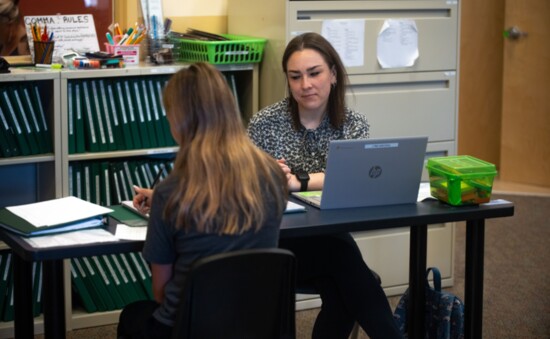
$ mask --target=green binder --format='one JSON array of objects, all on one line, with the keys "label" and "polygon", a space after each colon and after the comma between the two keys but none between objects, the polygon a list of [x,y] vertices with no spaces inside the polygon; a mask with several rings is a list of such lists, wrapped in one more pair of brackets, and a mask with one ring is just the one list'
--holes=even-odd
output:
[{"label": "green binder", "polygon": [[0,109],[0,143],[0,157],[9,157],[13,156],[12,153],[12,148],[11,144],[8,140],[9,135],[10,137],[11,132],[6,121],[6,128],[4,128],[4,123],[1,121],[5,121],[2,110]]},{"label": "green binder", "polygon": [[134,286],[134,290],[139,297],[139,300],[143,300],[148,298],[148,294],[146,292],[142,287],[140,279],[137,273],[130,262],[129,254],[125,253],[126,254],[119,254],[117,255],[121,263],[125,269],[128,274],[128,278],[130,279],[130,283]]},{"label": "green binder", "polygon": [[136,149],[147,148],[146,144],[142,142],[143,138],[145,137],[141,132],[139,125],[139,120],[137,116],[132,97],[132,90],[130,85],[130,81],[126,80],[122,83],[121,97],[123,100],[124,105],[122,105],[128,117],[132,138],[133,145]]},{"label": "green binder", "polygon": [[105,265],[103,260],[102,260],[97,256],[91,256],[91,263],[99,274],[99,277],[110,298],[114,305],[114,309],[122,309],[125,305],[124,301],[120,295],[112,277],[108,269]]},{"label": "green binder", "polygon": [[108,310],[113,310],[117,308],[105,285],[91,258],[87,257],[82,257],[82,261],[87,274],[90,278],[95,289],[100,299],[104,304]]},{"label": "green binder", "polygon": [[162,114],[159,109],[159,105],[156,101],[161,99],[157,97],[155,90],[154,83],[153,79],[147,79],[146,84],[147,88],[143,91],[148,94],[147,96],[148,100],[148,108],[151,112],[153,120],[154,128],[157,140],[158,147],[164,147],[169,146],[164,135],[165,131],[164,129],[163,122],[166,118]]},{"label": "green binder", "polygon": [[129,113],[127,113],[125,96],[123,90],[123,85],[122,81],[116,81],[112,83],[113,98],[116,108],[121,126],[123,136],[125,145],[124,149],[137,149],[138,147],[134,142],[132,127]]},{"label": "green binder", "polygon": [[36,318],[36,316],[40,315],[42,307],[42,298],[41,294],[42,290],[42,262],[33,262],[32,272],[33,286],[33,314]]},{"label": "green binder", "polygon": [[136,290],[136,284],[132,280],[130,273],[127,268],[117,255],[112,254],[108,256],[111,262],[118,273],[121,279],[122,284],[124,293],[128,299],[128,303],[141,300],[143,299],[141,294]]},{"label": "green binder", "polygon": [[114,264],[111,260],[109,256],[105,255],[101,255],[103,256],[99,256],[99,259],[108,274],[112,285],[115,287],[116,291],[121,298],[122,308],[129,303],[133,301],[133,299],[130,295],[119,272]]},{"label": "green binder", "polygon": [[48,121],[46,117],[45,111],[43,107],[41,97],[38,86],[33,84],[29,89],[31,101],[38,116],[45,136],[44,141],[46,143],[47,153],[53,152],[53,148],[52,143],[53,136],[50,132]]},{"label": "green binder", "polygon": [[40,154],[50,153],[52,152],[51,148],[48,148],[48,143],[46,140],[46,131],[43,130],[43,125],[40,117],[35,109],[30,94],[30,89],[26,86],[21,86],[14,92],[17,93],[17,97],[20,101],[22,110],[27,117],[31,132],[36,140],[37,146]]},{"label": "green binder", "polygon": [[116,150],[126,150],[126,147],[121,124],[119,120],[119,114],[116,107],[113,89],[110,81],[101,79],[99,83],[100,92],[103,99],[105,110],[108,114],[109,121],[111,125],[112,132]]},{"label": "green binder", "polygon": [[32,154],[31,149],[27,141],[23,127],[19,117],[16,113],[14,106],[10,97],[7,90],[2,91],[2,100],[0,100],[0,104],[3,104],[4,111],[8,122],[12,129],[14,134],[17,141],[17,145],[21,155],[28,155]]},{"label": "green binder", "polygon": [[143,106],[141,102],[142,97],[139,84],[139,80],[132,80],[129,87],[128,94],[129,102],[131,102],[131,110],[135,112],[135,116],[137,123],[138,129],[142,142],[142,148],[151,148],[152,146],[149,130],[147,125],[147,121],[146,112],[144,112]]},{"label": "green binder", "polygon": [[101,295],[96,287],[91,275],[85,265],[84,258],[75,258],[70,260],[74,261],[75,267],[82,278],[82,280],[98,311],[107,311],[108,308],[103,299]]},{"label": "green binder", "polygon": [[152,287],[151,272],[148,266],[143,259],[141,253],[131,252],[133,253],[128,253],[129,258],[130,256],[130,261],[134,269],[138,274],[138,278],[140,281],[142,287],[149,299],[155,299],[152,291]]},{"label": "green binder", "polygon": [[93,105],[100,128],[100,131],[105,139],[105,143],[101,143],[101,151],[111,151],[116,150],[116,146],[113,132],[109,115],[110,113],[105,103],[104,90],[102,94],[102,88],[99,81],[91,80],[91,86],[92,92],[94,96],[93,99]]},{"label": "green binder", "polygon": [[81,176],[82,184],[81,182],[83,193],[83,197],[80,198],[82,199],[91,202],[96,202],[92,199],[94,199],[93,192],[93,182],[90,162],[82,162],[80,163],[81,167]]},{"label": "green binder", "polygon": [[101,110],[99,103],[98,92],[95,80],[88,80],[84,82],[89,92],[88,93],[92,115],[92,116],[97,127],[97,134],[99,146],[99,151],[109,151],[109,146],[108,133],[106,128]]},{"label": "green binder", "polygon": [[84,128],[86,136],[86,147],[87,151],[94,152],[98,152],[102,149],[100,147],[101,141],[101,136],[99,132],[99,126],[97,118],[95,116],[95,112],[92,105],[91,91],[90,90],[88,81],[82,81],[83,112],[84,124]]},{"label": "green binder", "polygon": [[81,229],[99,227],[103,225],[102,216],[100,216],[84,219],[77,222],[47,226],[36,227],[26,220],[13,213],[6,208],[2,208],[0,211],[0,227],[25,237],[59,233]]},{"label": "green binder", "polygon": [[81,273],[81,267],[78,269],[75,259],[71,259],[70,262],[71,279],[72,283],[72,288],[75,294],[79,296],[81,303],[84,308],[86,312],[91,313],[96,312],[98,309],[87,287],[84,282],[83,273]]},{"label": "green binder", "polygon": [[69,154],[76,154],[76,130],[75,126],[76,114],[75,102],[74,85],[72,81],[68,81],[67,86],[67,102],[68,118],[67,116],[68,122],[68,150]]},{"label": "green binder", "polygon": [[77,197],[84,200],[88,199],[85,188],[84,183],[84,176],[81,162],[73,162],[69,164],[70,176],[72,180],[72,184],[69,189],[69,193],[73,196]]},{"label": "green binder", "polygon": [[120,164],[112,162],[114,163],[109,163],[110,183],[111,183],[112,195],[112,205],[115,205],[120,204],[121,201],[125,200],[123,196],[123,193],[121,187],[121,181],[120,183],[118,172],[119,165]]},{"label": "green binder", "polygon": [[110,182],[109,162],[104,161],[99,164],[100,190],[100,205],[105,206],[112,206],[111,199],[111,186]]},{"label": "green binder", "polygon": [[8,275],[7,285],[6,298],[4,304],[3,315],[2,320],[6,322],[13,321],[14,319],[13,286],[13,272]]},{"label": "green binder", "polygon": [[28,113],[23,105],[23,101],[18,89],[16,86],[12,86],[9,91],[9,95],[11,98],[11,103],[17,117],[26,139],[30,148],[30,154],[39,154],[43,152],[39,144],[36,132],[33,127],[34,126],[30,117]]},{"label": "green binder", "polygon": [[[158,137],[156,131],[154,112],[152,111],[150,103],[150,99],[151,93],[148,91],[146,79],[142,79],[138,82],[136,82],[137,86],[139,89],[139,96],[136,98],[140,99],[141,105],[146,121],[146,128],[148,132],[151,145],[151,147],[159,147],[163,144],[158,142]],[[138,91],[135,92],[138,93]]]},{"label": "green binder", "polygon": [[120,223],[124,224],[131,227],[146,227],[148,224],[148,220],[139,214],[127,208],[122,205],[114,205],[109,207],[114,211],[108,215]]},{"label": "green binder", "polygon": [[133,186],[135,185],[135,181],[133,180],[134,176],[135,162],[133,161],[123,161],[122,163],[122,167],[124,175],[123,180],[124,178],[124,186],[128,199],[124,199],[127,200],[132,200],[132,199],[134,195],[134,191]]},{"label": "green binder", "polygon": [[8,283],[10,278],[11,272],[11,261],[12,255],[10,251],[2,251],[0,254],[0,275],[1,273],[0,280],[0,319],[3,319],[3,314],[4,306],[6,302],[8,294],[7,292],[8,288]]},{"label": "green binder", "polygon": [[166,79],[159,79],[155,81],[156,86],[155,87],[156,89],[154,93],[157,99],[157,107],[161,115],[161,119],[164,131],[163,135],[165,139],[165,144],[168,146],[173,146],[177,145],[171,134],[169,123],[166,114],[165,110],[162,103],[162,94],[164,86],[166,82]]},{"label": "green binder", "polygon": [[82,153],[86,152],[86,140],[85,121],[86,115],[83,97],[83,89],[81,81],[74,81],[74,111],[75,145],[75,153]]}]

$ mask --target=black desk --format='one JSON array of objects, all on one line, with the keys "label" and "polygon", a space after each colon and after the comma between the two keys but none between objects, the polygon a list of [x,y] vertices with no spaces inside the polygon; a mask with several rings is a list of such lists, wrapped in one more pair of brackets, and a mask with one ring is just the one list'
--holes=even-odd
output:
[{"label": "black desk", "polygon": [[[513,204],[505,201],[497,201],[479,206],[454,207],[435,201],[428,201],[415,204],[321,211],[312,207],[308,207],[306,213],[288,214],[284,216],[281,228],[281,237],[298,237],[411,226],[409,279],[410,289],[410,318],[408,330],[411,338],[422,338],[424,307],[424,287],[426,264],[427,238],[427,225],[466,220],[465,321],[466,338],[482,338],[483,278],[484,246],[484,231],[485,219],[511,216],[515,213]],[[19,338],[32,338],[34,333],[32,309],[32,261],[43,261],[43,306],[45,338],[65,338],[65,307],[64,300],[63,259],[86,256],[141,251],[143,241],[122,241],[114,243],[106,243],[38,249],[33,248],[18,236],[0,229],[0,239],[7,243],[15,254],[13,262],[14,274],[15,336]]]}]

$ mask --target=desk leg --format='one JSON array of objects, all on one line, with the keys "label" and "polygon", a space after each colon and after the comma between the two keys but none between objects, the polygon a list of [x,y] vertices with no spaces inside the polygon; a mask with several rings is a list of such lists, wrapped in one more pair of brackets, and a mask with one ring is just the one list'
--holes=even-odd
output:
[{"label": "desk leg", "polygon": [[465,286],[465,338],[482,338],[482,332],[483,291],[484,255],[484,241],[485,221],[483,220],[475,220],[467,221],[466,226]]},{"label": "desk leg", "polygon": [[32,292],[32,262],[26,261],[21,258],[16,254],[12,254],[13,260],[13,273],[14,285],[13,289],[14,315],[14,330],[15,338],[34,338],[34,322]]},{"label": "desk leg", "polygon": [[427,225],[412,225],[410,233],[410,247],[409,270],[409,299],[407,323],[407,330],[410,339],[419,339],[424,338],[425,328],[425,278],[427,255]]},{"label": "desk leg", "polygon": [[66,334],[65,317],[64,285],[63,266],[63,260],[43,261],[43,282],[44,286],[43,291],[43,302],[44,324],[45,338],[56,338],[64,339]]}]

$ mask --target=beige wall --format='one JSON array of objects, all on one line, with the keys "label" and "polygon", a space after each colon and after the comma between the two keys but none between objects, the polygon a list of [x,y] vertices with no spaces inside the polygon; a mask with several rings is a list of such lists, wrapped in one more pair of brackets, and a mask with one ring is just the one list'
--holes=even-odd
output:
[{"label": "beige wall", "polygon": [[[211,0],[207,1],[191,0],[163,0],[163,15],[173,20],[172,31],[183,32],[189,27],[197,29],[206,30],[215,33],[226,33],[227,29],[226,0]],[[115,5],[115,22],[120,23],[124,27],[131,27],[137,21],[141,21],[139,0],[116,0]]]}]

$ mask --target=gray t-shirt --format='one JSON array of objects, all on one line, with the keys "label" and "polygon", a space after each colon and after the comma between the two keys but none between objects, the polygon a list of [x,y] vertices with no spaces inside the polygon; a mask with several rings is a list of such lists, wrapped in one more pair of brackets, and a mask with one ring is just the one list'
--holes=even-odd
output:
[{"label": "gray t-shirt", "polygon": [[253,116],[248,126],[248,135],[257,146],[277,159],[285,159],[287,164],[293,172],[304,171],[308,173],[325,172],[329,141],[340,139],[365,139],[369,137],[369,126],[366,116],[346,107],[344,125],[339,129],[332,128],[327,115],[316,129],[307,129],[303,126],[298,130],[294,129],[287,98],[263,109]]},{"label": "gray t-shirt", "polygon": [[173,221],[165,222],[162,217],[163,209],[170,195],[175,188],[175,181],[171,176],[155,187],[146,239],[143,251],[144,258],[150,263],[161,264],[174,264],[174,271],[172,277],[165,286],[165,297],[163,302],[153,315],[158,321],[172,327],[179,304],[183,286],[187,275],[193,262],[200,258],[219,253],[243,249],[256,248],[273,248],[278,246],[279,229],[283,211],[278,212],[274,207],[274,202],[272,198],[266,208],[268,215],[265,223],[257,233],[253,230],[240,235],[229,236],[185,231],[176,229]]}]

